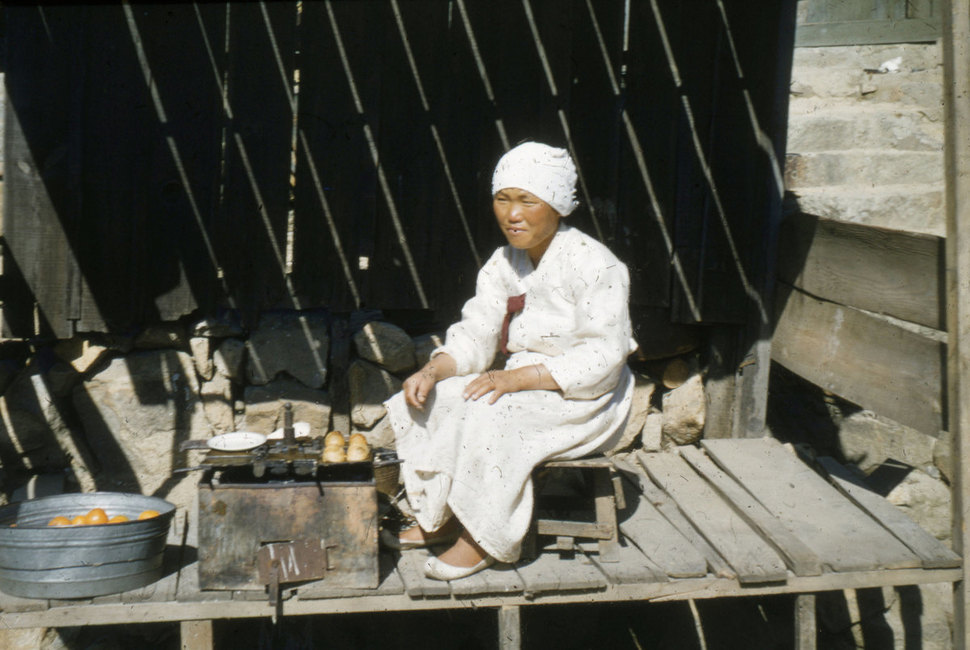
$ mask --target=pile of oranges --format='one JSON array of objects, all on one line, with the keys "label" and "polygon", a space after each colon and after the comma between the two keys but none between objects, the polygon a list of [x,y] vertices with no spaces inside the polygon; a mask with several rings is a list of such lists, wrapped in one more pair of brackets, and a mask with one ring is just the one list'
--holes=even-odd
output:
[{"label": "pile of oranges", "polygon": [[[53,518],[48,522],[48,526],[73,526],[107,524],[123,523],[131,520],[125,515],[120,514],[109,517],[102,508],[93,508],[85,514],[70,518],[63,516],[57,516]],[[159,512],[155,510],[145,510],[138,515],[137,520],[150,519],[159,516]]]}]

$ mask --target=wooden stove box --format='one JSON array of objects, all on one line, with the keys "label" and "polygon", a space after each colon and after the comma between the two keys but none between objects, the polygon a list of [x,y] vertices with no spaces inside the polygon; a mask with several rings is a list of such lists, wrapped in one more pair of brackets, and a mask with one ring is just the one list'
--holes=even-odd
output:
[{"label": "wooden stove box", "polygon": [[373,480],[338,482],[250,482],[227,483],[210,470],[201,477],[198,493],[198,564],[200,588],[214,590],[230,590],[265,589],[257,571],[257,553],[264,544],[304,540],[320,541],[327,551],[327,567],[324,584],[342,588],[377,588],[379,579],[378,560],[378,521],[377,494]]}]

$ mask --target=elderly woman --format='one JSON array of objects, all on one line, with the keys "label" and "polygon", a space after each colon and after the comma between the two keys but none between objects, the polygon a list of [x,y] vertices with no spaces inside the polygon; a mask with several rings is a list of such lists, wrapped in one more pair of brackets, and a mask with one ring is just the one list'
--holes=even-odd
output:
[{"label": "elderly woman", "polygon": [[[578,458],[610,447],[618,439],[630,408],[634,382],[625,360],[635,348],[628,311],[628,270],[604,245],[561,221],[575,209],[576,168],[567,151],[528,141],[507,152],[498,162],[492,181],[494,215],[509,244],[496,250],[479,272],[475,295],[463,307],[461,321],[448,328],[445,344],[433,352],[430,362],[404,382],[403,390],[385,403],[395,432],[405,488],[418,526],[394,534],[382,532],[383,542],[398,549],[453,543],[442,555],[430,558],[424,570],[431,579],[454,580],[474,573],[497,561],[516,562],[533,512],[532,470],[546,460]],[[500,353],[505,364],[494,363]]]}]

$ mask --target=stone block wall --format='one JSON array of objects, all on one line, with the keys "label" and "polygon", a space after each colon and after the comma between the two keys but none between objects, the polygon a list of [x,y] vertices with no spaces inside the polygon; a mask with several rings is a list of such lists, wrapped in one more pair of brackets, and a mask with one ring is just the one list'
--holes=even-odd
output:
[{"label": "stone block wall", "polygon": [[941,47],[937,44],[882,45],[799,48],[795,50],[791,85],[786,170],[786,188],[794,193],[800,211],[827,218],[941,236],[945,234],[943,207],[943,145],[942,66]]}]

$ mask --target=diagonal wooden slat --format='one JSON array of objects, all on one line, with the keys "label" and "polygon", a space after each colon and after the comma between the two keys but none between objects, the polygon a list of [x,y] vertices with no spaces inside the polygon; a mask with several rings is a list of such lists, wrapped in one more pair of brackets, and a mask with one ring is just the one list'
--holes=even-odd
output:
[{"label": "diagonal wooden slat", "polygon": [[828,456],[818,459],[834,484],[859,506],[867,511],[888,529],[892,534],[920,557],[924,568],[947,568],[961,566],[961,557],[946,546],[911,519],[903,512],[878,494],[870,490],[844,466]]},{"label": "diagonal wooden slat", "polygon": [[[710,545],[683,514],[674,501],[651,481],[640,467],[623,461],[614,460],[616,467],[624,472],[624,476],[635,483],[645,498],[676,530],[687,542],[684,552],[684,556],[691,556],[691,548],[700,554],[712,574],[722,578],[736,578],[736,573],[720,555],[714,547]],[[691,571],[697,570],[694,566]]]},{"label": "diagonal wooden slat", "polygon": [[788,577],[785,564],[774,549],[755,531],[716,493],[714,489],[681,458],[673,454],[663,453],[659,454],[640,454],[640,460],[651,477],[669,494],[673,497],[682,511],[737,572],[739,581],[743,583],[757,583],[783,581]]},{"label": "diagonal wooden slat", "polygon": [[[618,513],[619,524],[622,535],[638,547],[640,552],[668,576],[676,578],[703,576],[707,574],[707,563],[704,557],[660,512],[629,480],[623,482],[627,508]],[[643,476],[641,480],[650,480]]]},{"label": "diagonal wooden slat", "polygon": [[742,487],[725,474],[698,448],[691,446],[680,447],[680,454],[686,460],[734,507],[735,511],[768,541],[782,556],[791,570],[797,575],[821,575],[821,565],[816,554],[795,536]]},{"label": "diagonal wooden slat", "polygon": [[834,571],[871,570],[881,568],[911,568],[920,566],[920,559],[867,514],[843,496],[832,486],[773,438],[709,440],[702,442],[708,453],[727,473],[744,486],[794,534],[818,555],[823,565]]}]

